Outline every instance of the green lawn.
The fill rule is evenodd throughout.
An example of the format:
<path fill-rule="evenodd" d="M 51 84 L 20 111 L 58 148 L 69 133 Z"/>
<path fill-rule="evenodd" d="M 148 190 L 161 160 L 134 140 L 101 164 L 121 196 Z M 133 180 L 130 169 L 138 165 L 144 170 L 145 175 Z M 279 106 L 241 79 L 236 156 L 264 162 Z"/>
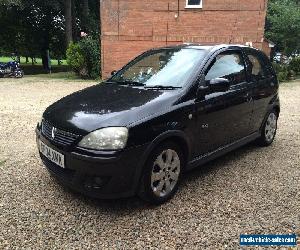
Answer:
<path fill-rule="evenodd" d="M 42 63 L 42 59 L 41 58 L 37 58 L 36 61 L 37 63 L 33 65 L 31 64 L 31 60 L 29 57 L 30 62 L 26 64 L 26 59 L 25 57 L 21 57 L 21 67 L 24 71 L 25 75 L 33 75 L 48 74 L 48 72 L 47 71 L 43 69 Z M 58 61 L 56 60 L 51 60 L 51 69 L 52 73 L 66 72 L 70 72 L 71 70 L 68 66 L 66 60 L 61 60 L 62 64 L 60 65 L 58 65 Z M 0 62 L 4 62 L 2 63 L 8 62 L 13 60 L 12 58 L 8 57 L 0 57 Z"/>
<path fill-rule="evenodd" d="M 10 57 L 0 57 L 0 62 L 4 63 L 14 60 Z M 25 57 L 21 57 L 21 64 L 24 65 L 31 65 L 31 58 L 29 58 L 29 63 L 26 64 L 26 59 Z M 34 65 L 42 65 L 42 59 L 40 58 L 36 58 L 36 62 L 38 62 Z M 58 65 L 58 61 L 56 60 L 51 60 L 51 65 L 53 66 Z M 61 60 L 62 64 L 62 65 L 66 66 L 67 64 L 66 60 Z"/>

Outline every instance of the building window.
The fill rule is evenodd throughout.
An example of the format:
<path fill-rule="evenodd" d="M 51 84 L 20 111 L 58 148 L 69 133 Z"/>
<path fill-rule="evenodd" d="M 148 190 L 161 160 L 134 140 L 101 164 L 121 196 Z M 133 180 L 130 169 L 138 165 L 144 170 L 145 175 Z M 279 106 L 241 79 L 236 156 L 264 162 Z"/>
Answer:
<path fill-rule="evenodd" d="M 186 8 L 202 8 L 202 0 L 186 0 Z"/>

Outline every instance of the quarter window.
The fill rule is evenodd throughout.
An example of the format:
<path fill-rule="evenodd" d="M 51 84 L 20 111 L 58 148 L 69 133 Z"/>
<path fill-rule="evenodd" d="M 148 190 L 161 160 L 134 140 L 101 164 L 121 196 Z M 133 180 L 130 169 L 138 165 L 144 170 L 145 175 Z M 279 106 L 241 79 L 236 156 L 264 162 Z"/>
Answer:
<path fill-rule="evenodd" d="M 202 8 L 202 0 L 186 0 L 186 8 Z"/>
<path fill-rule="evenodd" d="M 239 52 L 227 52 L 226 53 L 222 53 L 217 56 L 212 64 L 207 71 L 206 77 L 206 81 L 209 81 L 216 78 L 224 78 L 228 79 L 231 83 L 233 85 L 241 83 L 246 81 L 245 66 L 242 58 Z"/>
<path fill-rule="evenodd" d="M 248 58 L 250 63 L 249 72 L 251 74 L 252 78 L 257 79 L 255 80 L 261 79 L 267 77 L 268 73 L 266 69 L 264 67 L 260 58 L 257 56 L 253 54 L 248 54 Z"/>
<path fill-rule="evenodd" d="M 251 67 L 251 74 L 257 76 L 262 73 L 262 67 L 257 57 L 256 57 L 252 55 L 248 55 L 249 61 L 250 59 Z"/>

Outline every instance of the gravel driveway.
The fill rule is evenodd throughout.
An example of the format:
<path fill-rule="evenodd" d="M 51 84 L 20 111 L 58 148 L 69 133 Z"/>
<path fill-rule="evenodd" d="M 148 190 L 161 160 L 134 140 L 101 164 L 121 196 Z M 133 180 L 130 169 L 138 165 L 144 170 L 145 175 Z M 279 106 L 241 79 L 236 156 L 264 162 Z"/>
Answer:
<path fill-rule="evenodd" d="M 293 82 L 282 85 L 280 91 L 282 108 L 277 139 L 271 147 L 265 148 L 249 145 L 187 174 L 177 195 L 168 203 L 159 207 L 150 207 L 136 198 L 110 201 L 89 199 L 64 189 L 53 180 L 42 165 L 37 153 L 34 130 L 36 124 L 45 108 L 54 101 L 65 95 L 93 84 L 89 82 L 52 80 L 40 78 L 28 77 L 21 80 L 7 79 L 0 79 L 0 245 L 0 249 L 14 249 L 18 248 L 35 249 L 139 249 L 144 248 L 175 249 L 238 249 L 239 234 L 244 233 L 281 233 L 300 232 L 300 82 Z"/>

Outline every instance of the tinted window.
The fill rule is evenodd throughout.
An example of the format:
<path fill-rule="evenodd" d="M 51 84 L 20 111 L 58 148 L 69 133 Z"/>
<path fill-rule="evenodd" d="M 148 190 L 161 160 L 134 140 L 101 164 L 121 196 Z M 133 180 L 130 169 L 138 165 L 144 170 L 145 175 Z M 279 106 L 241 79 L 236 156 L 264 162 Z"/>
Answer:
<path fill-rule="evenodd" d="M 263 69 L 261 63 L 257 57 L 253 55 L 248 55 L 248 56 L 250 63 L 250 73 L 255 76 L 263 75 Z"/>
<path fill-rule="evenodd" d="M 205 50 L 191 49 L 164 49 L 162 50 L 154 51 L 144 54 L 133 61 L 126 66 L 109 80 L 112 81 L 121 82 L 128 81 L 137 82 L 149 86 L 159 85 L 168 86 L 181 87 L 185 85 L 207 52 Z"/>
<path fill-rule="evenodd" d="M 217 56 L 214 62 L 210 67 L 206 75 L 206 79 L 207 81 L 211 80 L 215 78 L 224 78 L 228 79 L 231 83 L 232 84 L 237 84 L 246 81 L 245 68 L 243 60 L 239 52 L 226 52 L 226 53 L 222 53 Z"/>
<path fill-rule="evenodd" d="M 265 71 L 267 75 L 267 77 L 274 77 L 272 76 L 276 75 L 275 71 L 270 60 L 264 53 L 260 52 L 259 57 L 260 61 L 261 61 Z"/>
<path fill-rule="evenodd" d="M 250 53 L 249 52 L 248 57 L 250 63 L 249 68 L 249 73 L 251 74 L 252 78 L 256 79 L 256 80 L 264 78 L 268 76 L 269 75 L 267 69 L 266 70 L 260 58 L 260 57 L 255 54 Z"/>

